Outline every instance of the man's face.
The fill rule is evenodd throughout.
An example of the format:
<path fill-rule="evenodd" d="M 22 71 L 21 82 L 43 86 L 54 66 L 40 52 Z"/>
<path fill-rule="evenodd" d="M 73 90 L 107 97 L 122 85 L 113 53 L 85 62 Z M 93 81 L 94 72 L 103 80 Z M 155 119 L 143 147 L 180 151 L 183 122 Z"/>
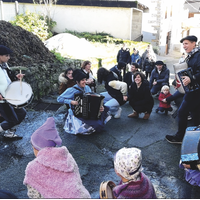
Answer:
<path fill-rule="evenodd" d="M 160 72 L 162 69 L 163 65 L 156 65 L 157 68 Z"/>
<path fill-rule="evenodd" d="M 138 70 L 137 69 L 134 65 L 131 65 L 131 72 L 134 73 Z"/>
<path fill-rule="evenodd" d="M 126 44 L 123 44 L 123 50 L 127 49 L 126 48 Z"/>
<path fill-rule="evenodd" d="M 192 51 L 195 47 L 196 46 L 196 42 L 187 40 L 184 40 L 183 42 L 183 46 L 184 50 L 188 53 Z"/>
<path fill-rule="evenodd" d="M 10 55 L 8 54 L 6 55 L 0 55 L 0 63 L 4 63 L 8 62 L 9 58 L 10 60 Z"/>

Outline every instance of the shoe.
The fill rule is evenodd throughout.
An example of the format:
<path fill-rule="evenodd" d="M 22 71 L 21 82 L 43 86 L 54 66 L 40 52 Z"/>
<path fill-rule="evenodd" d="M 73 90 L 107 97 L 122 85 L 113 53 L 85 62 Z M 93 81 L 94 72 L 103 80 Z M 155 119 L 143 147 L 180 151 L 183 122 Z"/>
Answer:
<path fill-rule="evenodd" d="M 165 114 L 168 115 L 168 110 L 165 110 Z"/>
<path fill-rule="evenodd" d="M 122 108 L 120 106 L 117 112 L 114 116 L 114 118 L 120 118 L 122 110 Z"/>
<path fill-rule="evenodd" d="M 191 120 L 192 118 L 190 114 L 187 118 L 187 120 Z"/>
<path fill-rule="evenodd" d="M 182 140 L 177 139 L 176 136 L 170 135 L 166 135 L 165 139 L 170 143 L 175 144 L 182 144 Z"/>
<path fill-rule="evenodd" d="M 109 114 L 105 120 L 104 119 L 104 124 L 105 124 L 109 121 L 111 121 L 109 120 L 113 117 L 110 115 Z"/>
<path fill-rule="evenodd" d="M 0 126 L 0 133 L 4 132 L 3 128 Z"/>
<path fill-rule="evenodd" d="M 159 97 L 160 93 L 159 91 L 155 96 L 155 97 Z"/>
<path fill-rule="evenodd" d="M 130 118 L 138 118 L 139 116 L 137 112 L 134 112 L 130 114 L 127 116 Z"/>
<path fill-rule="evenodd" d="M 156 111 L 157 114 L 159 110 L 158 109 L 154 110 Z"/>
<path fill-rule="evenodd" d="M 146 120 L 149 119 L 150 115 L 149 113 L 145 113 L 144 117 L 142 118 Z"/>
<path fill-rule="evenodd" d="M 5 131 L 4 138 L 9 139 L 21 139 L 24 137 L 18 136 L 16 133 L 15 135 L 16 130 L 14 129 L 9 129 Z"/>

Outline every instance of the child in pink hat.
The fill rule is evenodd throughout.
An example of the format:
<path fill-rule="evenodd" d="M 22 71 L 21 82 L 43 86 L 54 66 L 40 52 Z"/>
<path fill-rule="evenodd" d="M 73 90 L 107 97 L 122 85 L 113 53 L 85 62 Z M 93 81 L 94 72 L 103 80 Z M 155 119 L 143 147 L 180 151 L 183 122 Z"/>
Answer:
<path fill-rule="evenodd" d="M 61 145 L 62 141 L 56 129 L 54 118 L 50 116 L 46 122 L 33 133 L 31 137 L 31 141 L 36 158 L 27 165 L 25 172 L 24 185 L 26 185 L 28 190 L 28 194 L 29 198 L 74 198 L 72 199 L 80 198 L 82 199 L 87 198 L 91 198 L 90 194 L 83 185 L 76 162 L 65 146 L 60 147 L 56 147 L 57 145 Z"/>

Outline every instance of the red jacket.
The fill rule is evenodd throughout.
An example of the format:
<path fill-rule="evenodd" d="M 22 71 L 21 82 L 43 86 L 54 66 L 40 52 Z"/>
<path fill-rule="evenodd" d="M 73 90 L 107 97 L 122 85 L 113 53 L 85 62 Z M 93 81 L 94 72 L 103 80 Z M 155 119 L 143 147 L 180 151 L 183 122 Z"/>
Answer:
<path fill-rule="evenodd" d="M 161 101 L 166 98 L 171 96 L 171 95 L 169 92 L 166 96 L 165 94 L 161 92 L 158 98 L 158 99 L 160 102 L 159 103 L 159 107 L 167 108 L 171 107 L 170 103 L 166 103 L 168 102 L 165 103 Z"/>

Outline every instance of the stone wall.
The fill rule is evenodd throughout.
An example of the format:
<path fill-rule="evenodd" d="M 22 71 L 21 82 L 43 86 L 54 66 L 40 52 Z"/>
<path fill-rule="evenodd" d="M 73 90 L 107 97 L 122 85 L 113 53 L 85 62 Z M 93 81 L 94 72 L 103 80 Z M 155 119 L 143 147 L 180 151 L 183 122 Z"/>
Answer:
<path fill-rule="evenodd" d="M 68 67 L 71 67 L 75 69 L 81 67 L 81 65 L 82 61 L 80 60 L 67 59 L 65 63 L 63 64 L 47 63 L 35 64 L 31 64 L 33 65 L 27 67 L 21 66 L 15 66 L 10 68 L 16 73 L 16 74 L 20 72 L 20 68 L 23 74 L 25 74 L 23 81 L 27 82 L 32 88 L 34 95 L 34 100 L 38 100 L 47 95 L 52 94 L 57 94 L 59 85 L 58 78 L 60 74 L 61 73 L 65 71 Z"/>

